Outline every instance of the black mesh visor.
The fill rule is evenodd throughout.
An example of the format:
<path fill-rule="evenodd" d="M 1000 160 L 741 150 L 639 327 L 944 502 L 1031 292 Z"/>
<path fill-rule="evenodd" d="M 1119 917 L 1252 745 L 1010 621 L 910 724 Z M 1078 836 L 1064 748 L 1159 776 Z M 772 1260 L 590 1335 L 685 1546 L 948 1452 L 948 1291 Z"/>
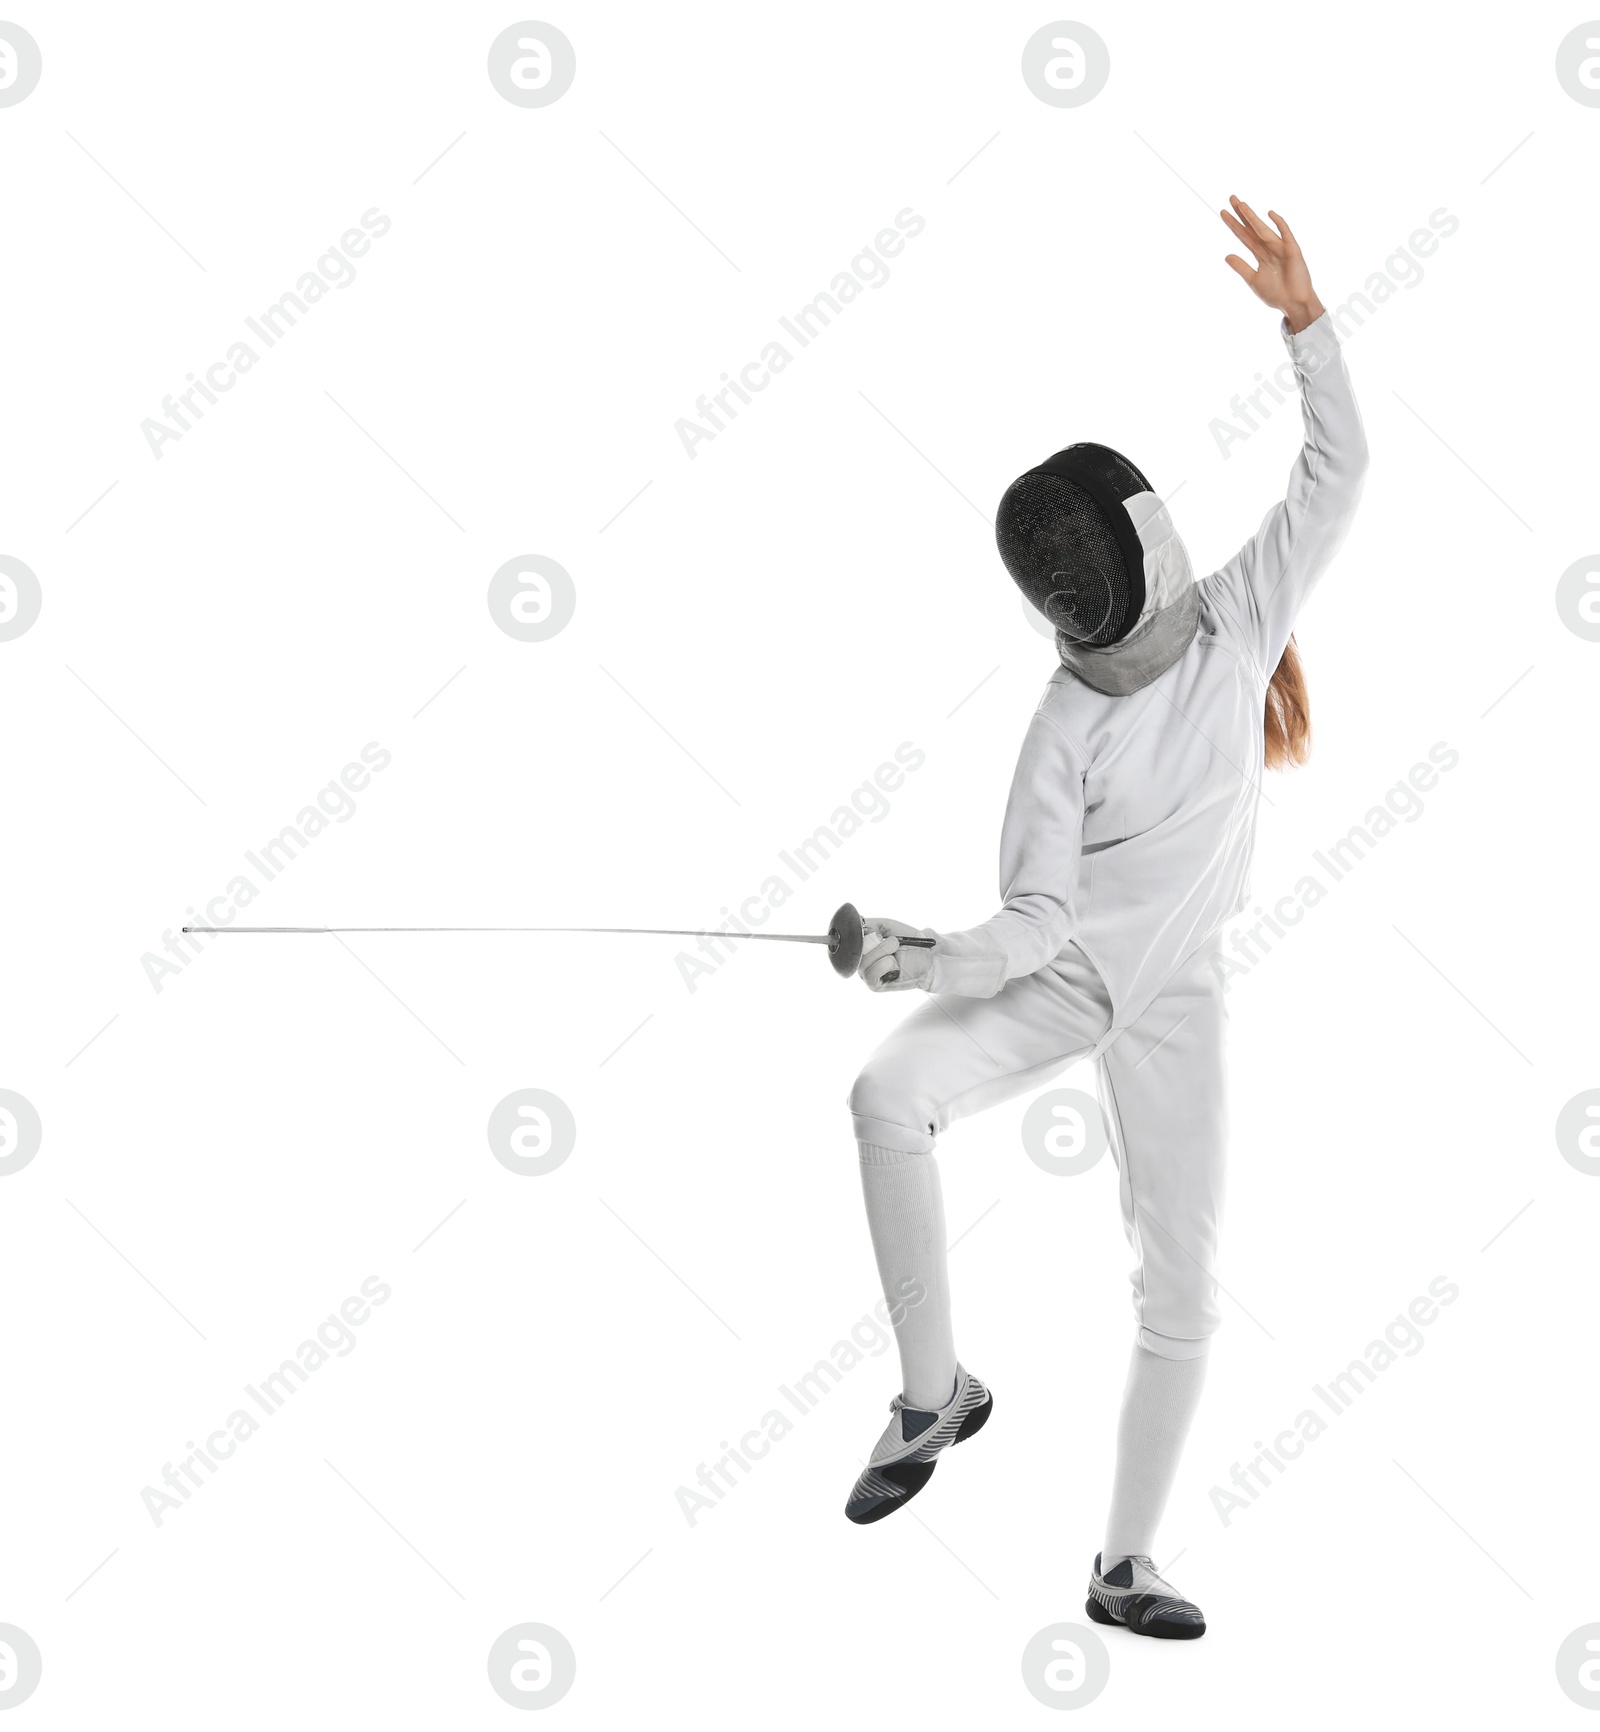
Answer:
<path fill-rule="evenodd" d="M 1121 543 L 1100 507 L 1085 490 L 1065 478 L 1036 470 L 1023 475 L 1008 489 L 1001 502 L 996 523 L 997 544 L 1005 566 L 1031 603 L 1058 629 L 1074 641 L 1095 647 L 1119 641 L 1128 628 L 1134 593 Z"/>

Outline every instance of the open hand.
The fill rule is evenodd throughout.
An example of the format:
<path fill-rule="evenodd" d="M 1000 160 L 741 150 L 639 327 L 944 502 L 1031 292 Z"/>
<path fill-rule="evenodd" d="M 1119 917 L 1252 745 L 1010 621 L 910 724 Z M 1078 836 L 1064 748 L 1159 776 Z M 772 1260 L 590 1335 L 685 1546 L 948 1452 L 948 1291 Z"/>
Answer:
<path fill-rule="evenodd" d="M 1254 270 L 1235 254 L 1227 255 L 1226 262 L 1265 304 L 1283 313 L 1292 332 L 1302 331 L 1325 311 L 1312 286 L 1309 272 L 1298 244 L 1285 219 L 1271 209 L 1268 214 L 1277 232 L 1273 231 L 1237 196 L 1229 195 L 1233 211 L 1220 211 L 1221 218 L 1236 238 L 1248 249 L 1256 262 Z"/>

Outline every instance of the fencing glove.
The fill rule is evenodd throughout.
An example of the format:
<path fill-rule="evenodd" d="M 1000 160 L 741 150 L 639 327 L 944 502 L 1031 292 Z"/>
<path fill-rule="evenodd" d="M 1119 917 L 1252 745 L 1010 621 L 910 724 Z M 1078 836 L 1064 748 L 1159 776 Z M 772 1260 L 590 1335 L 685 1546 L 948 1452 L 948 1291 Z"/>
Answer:
<path fill-rule="evenodd" d="M 934 949 L 918 946 L 901 946 L 901 938 L 937 939 L 931 929 L 918 929 L 890 919 L 869 917 L 863 919 L 864 951 L 857 972 L 872 992 L 927 989 L 933 969 Z"/>

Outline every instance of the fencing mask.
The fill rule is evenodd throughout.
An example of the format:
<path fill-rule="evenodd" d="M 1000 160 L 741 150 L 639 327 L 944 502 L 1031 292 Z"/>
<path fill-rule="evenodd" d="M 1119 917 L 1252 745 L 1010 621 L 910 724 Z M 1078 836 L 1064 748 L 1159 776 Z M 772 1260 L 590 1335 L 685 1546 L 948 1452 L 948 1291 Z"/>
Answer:
<path fill-rule="evenodd" d="M 1167 512 L 1142 473 L 1121 454 L 1098 444 L 1080 443 L 1062 450 L 1014 482 L 1002 499 L 996 522 L 997 543 L 1005 566 L 1032 605 L 1055 627 L 1062 663 L 1096 689 L 1119 696 L 1142 688 L 1173 664 L 1195 638 L 1200 606 L 1188 554 Z"/>

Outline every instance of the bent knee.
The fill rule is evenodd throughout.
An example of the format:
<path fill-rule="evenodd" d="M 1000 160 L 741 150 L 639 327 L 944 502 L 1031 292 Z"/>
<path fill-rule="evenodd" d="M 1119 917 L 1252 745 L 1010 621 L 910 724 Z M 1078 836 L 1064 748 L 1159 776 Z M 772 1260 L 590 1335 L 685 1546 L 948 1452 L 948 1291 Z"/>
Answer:
<path fill-rule="evenodd" d="M 1197 1269 L 1178 1279 L 1151 1279 L 1152 1272 L 1147 1268 L 1143 1302 L 1136 1305 L 1138 1343 L 1164 1358 L 1180 1360 L 1204 1357 L 1222 1320 L 1215 1283 Z"/>
<path fill-rule="evenodd" d="M 1198 1337 L 1178 1337 L 1160 1334 L 1142 1325 L 1136 1331 L 1137 1344 L 1163 1358 L 1173 1360 L 1187 1360 L 1203 1358 L 1208 1355 L 1211 1343 L 1210 1335 Z"/>
<path fill-rule="evenodd" d="M 908 1154 L 930 1153 L 936 1144 L 929 1109 L 914 1098 L 914 1092 L 898 1085 L 878 1067 L 869 1064 L 859 1075 L 847 1099 L 856 1141 Z"/>

